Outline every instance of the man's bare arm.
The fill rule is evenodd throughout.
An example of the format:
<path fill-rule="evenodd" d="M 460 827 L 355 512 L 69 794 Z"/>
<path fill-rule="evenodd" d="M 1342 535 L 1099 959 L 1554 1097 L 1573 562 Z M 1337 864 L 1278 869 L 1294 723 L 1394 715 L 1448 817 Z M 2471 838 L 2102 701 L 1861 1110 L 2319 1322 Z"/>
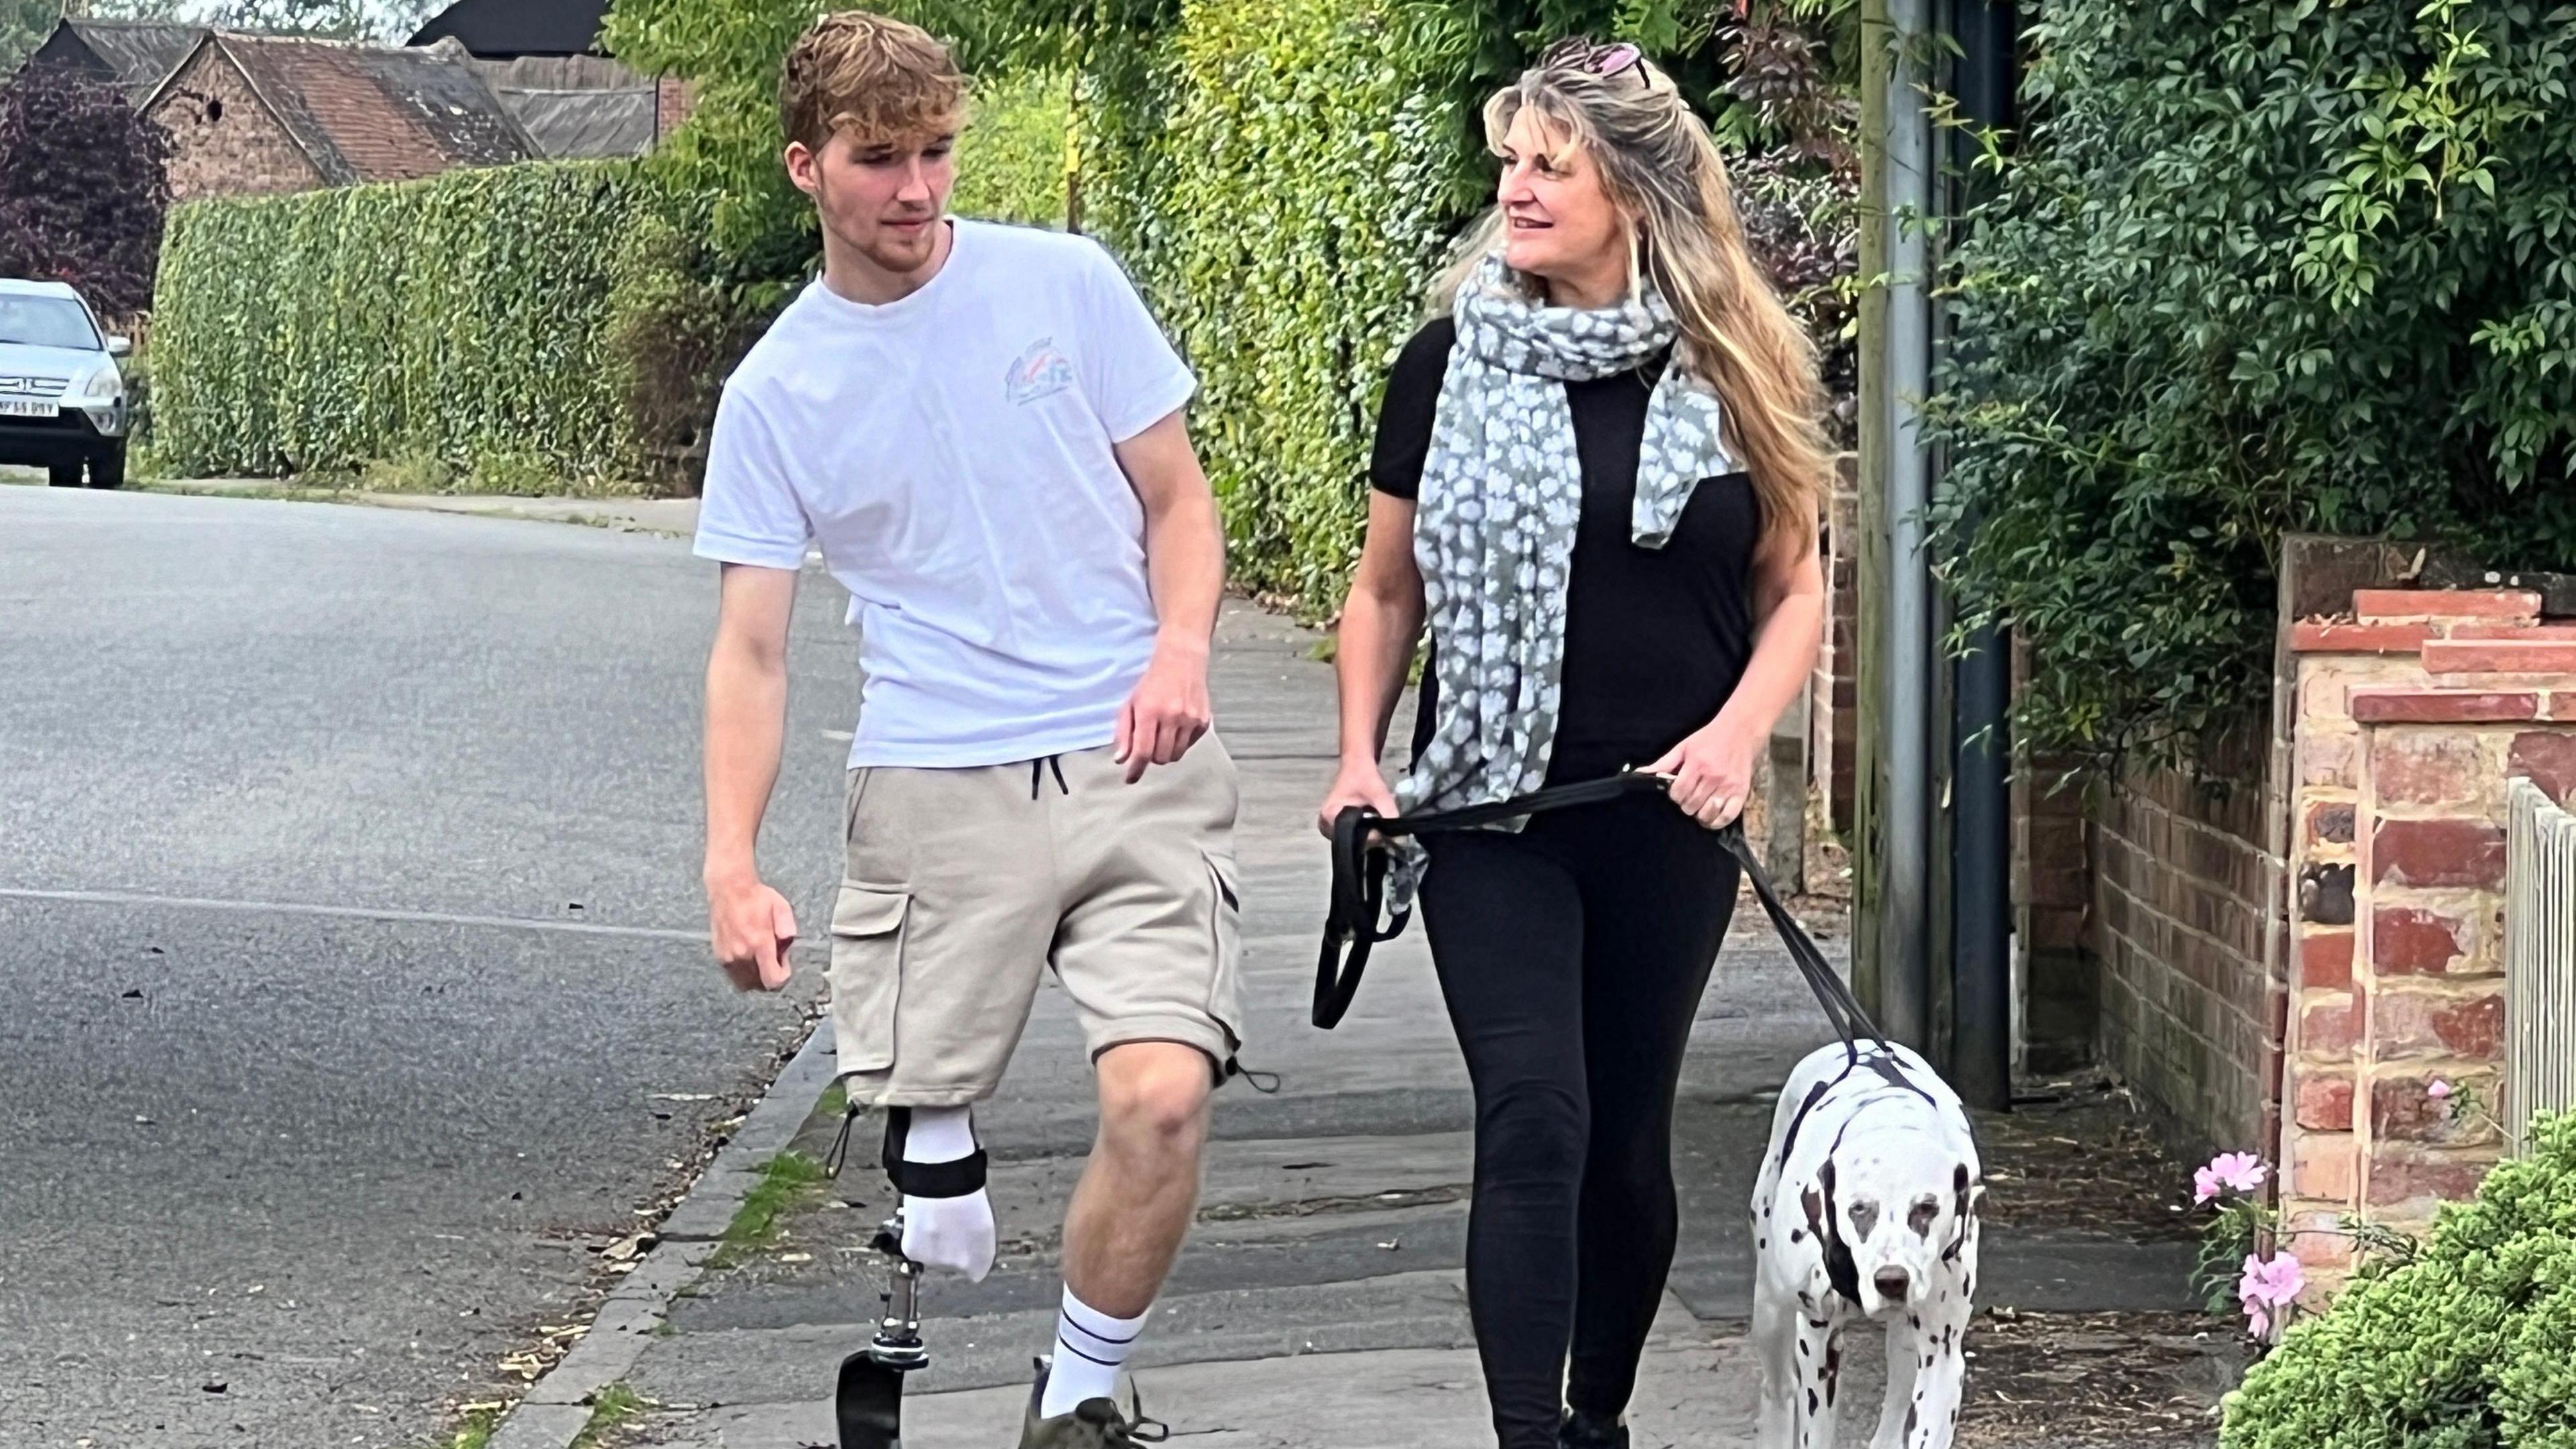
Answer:
<path fill-rule="evenodd" d="M 789 903 L 761 880 L 756 859 L 757 834 L 779 771 L 786 715 L 786 653 L 797 579 L 794 571 L 728 564 L 722 566 L 719 619 L 706 674 L 705 759 L 707 838 L 704 872 L 715 955 L 738 989 L 777 990 L 789 979 L 787 952 L 798 933 Z"/>
<path fill-rule="evenodd" d="M 1213 718 L 1206 680 L 1213 630 L 1224 583 L 1224 537 L 1212 492 L 1188 437 L 1184 415 L 1177 412 L 1116 447 L 1117 460 L 1143 505 L 1149 586 L 1159 626 L 1153 661 L 1121 715 L 1116 749 L 1131 782 L 1141 778 L 1148 765 L 1174 763 L 1207 731 Z"/>

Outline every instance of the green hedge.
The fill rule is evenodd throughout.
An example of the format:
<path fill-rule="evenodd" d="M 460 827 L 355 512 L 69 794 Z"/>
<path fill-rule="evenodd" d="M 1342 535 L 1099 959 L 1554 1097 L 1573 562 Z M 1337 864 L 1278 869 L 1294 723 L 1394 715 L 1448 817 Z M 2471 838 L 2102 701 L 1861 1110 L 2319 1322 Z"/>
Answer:
<path fill-rule="evenodd" d="M 2470 1204 L 2447 1211 L 2414 1262 L 2364 1275 L 2322 1315 L 2297 1325 L 2226 1402 L 2220 1449 L 2576 1449 L 2576 1115 L 2539 1128 L 2533 1156 L 2495 1168 Z"/>
<path fill-rule="evenodd" d="M 1192 0 L 1164 47 L 1120 57 L 1120 71 L 1094 71 L 1085 95 L 1082 175 L 1085 222 L 1118 252 L 1203 382 L 1193 426 L 1227 520 L 1235 580 L 1320 614 L 1338 606 L 1361 538 L 1366 453 L 1387 365 L 1422 317 L 1422 288 L 1471 202 L 1461 189 L 1463 138 L 1451 101 L 1468 58 L 1463 33 L 1398 0 Z"/>
<path fill-rule="evenodd" d="M 970 120 L 958 146 L 958 181 L 950 209 L 961 216 L 1061 229 L 1067 219 L 1067 144 L 1072 96 L 1072 78 L 1063 70 L 1047 68 L 1008 72 L 974 84 Z"/>
<path fill-rule="evenodd" d="M 611 491 L 633 486 L 661 467 L 652 430 L 667 421 L 638 415 L 636 365 L 613 347 L 622 315 L 642 308 L 661 316 L 686 289 L 682 208 L 634 162 L 586 162 L 464 170 L 422 182 L 317 191 L 284 198 L 192 203 L 175 211 L 160 265 L 153 334 L 156 463 L 183 475 L 338 472 L 383 459 L 427 463 L 485 487 L 571 487 Z"/>

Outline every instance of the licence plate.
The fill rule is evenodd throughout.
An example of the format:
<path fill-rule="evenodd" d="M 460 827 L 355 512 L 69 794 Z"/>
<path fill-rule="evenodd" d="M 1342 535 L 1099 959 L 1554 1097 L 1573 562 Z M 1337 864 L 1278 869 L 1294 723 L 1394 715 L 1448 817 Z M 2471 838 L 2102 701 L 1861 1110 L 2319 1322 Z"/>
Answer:
<path fill-rule="evenodd" d="M 58 414 L 58 404 L 49 400 L 16 399 L 0 398 L 0 416 L 36 418 L 51 418 Z"/>

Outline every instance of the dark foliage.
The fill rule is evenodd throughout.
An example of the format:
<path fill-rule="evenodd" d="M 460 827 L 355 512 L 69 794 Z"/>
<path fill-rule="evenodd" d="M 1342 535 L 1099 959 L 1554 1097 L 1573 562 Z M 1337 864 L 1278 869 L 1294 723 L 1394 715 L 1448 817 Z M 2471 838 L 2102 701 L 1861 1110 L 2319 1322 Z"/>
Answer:
<path fill-rule="evenodd" d="M 0 87 L 0 275 L 71 282 L 106 316 L 124 318 L 148 309 L 170 194 L 167 176 L 168 139 L 158 126 L 138 116 L 117 89 L 48 68 L 23 71 Z"/>

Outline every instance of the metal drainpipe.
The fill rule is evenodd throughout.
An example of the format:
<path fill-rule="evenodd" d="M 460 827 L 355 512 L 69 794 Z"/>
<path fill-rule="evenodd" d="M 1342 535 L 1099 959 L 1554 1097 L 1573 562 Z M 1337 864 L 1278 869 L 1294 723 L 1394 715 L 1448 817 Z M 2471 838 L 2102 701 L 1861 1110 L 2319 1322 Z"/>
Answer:
<path fill-rule="evenodd" d="M 1932 51 L 1927 0 L 1887 0 L 1893 60 L 1887 99 L 1888 304 L 1886 329 L 1890 452 L 1885 493 L 1890 534 L 1884 725 L 1889 784 L 1883 821 L 1884 907 L 1880 914 L 1881 1027 L 1891 1037 L 1925 1049 L 1931 1041 L 1928 920 L 1930 806 L 1931 583 L 1924 554 L 1922 516 L 1931 477 L 1915 409 L 1930 387 L 1931 305 L 1927 271 L 1930 247 L 1922 223 L 1933 215 L 1933 129 L 1924 107 L 1925 63 Z"/>
<path fill-rule="evenodd" d="M 1953 778 L 1953 1048 L 1949 1079 L 1971 1106 L 2000 1110 L 2010 1107 L 2012 1050 L 2010 749 L 2008 726 L 2010 695 L 2009 635 L 1989 627 L 1971 636 L 1968 654 L 1955 662 L 1954 714 L 1957 745 Z M 1952 86 L 1964 117 L 1983 126 L 2012 124 L 2017 20 L 2012 0 L 1950 0 L 1950 32 L 1958 43 Z M 1956 216 L 1975 200 L 1980 188 L 1966 166 L 1978 149 L 1972 136 L 1956 135 L 1947 211 Z"/>

